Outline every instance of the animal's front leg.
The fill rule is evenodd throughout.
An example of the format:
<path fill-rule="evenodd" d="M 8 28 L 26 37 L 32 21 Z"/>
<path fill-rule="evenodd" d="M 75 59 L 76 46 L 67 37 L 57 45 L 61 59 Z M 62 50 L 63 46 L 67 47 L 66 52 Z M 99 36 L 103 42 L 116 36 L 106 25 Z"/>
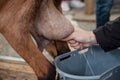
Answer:
<path fill-rule="evenodd" d="M 47 61 L 47 59 L 43 56 L 39 50 L 35 45 L 32 40 L 28 31 L 24 31 L 24 29 L 20 30 L 21 29 L 16 27 L 16 25 L 13 29 L 12 27 L 10 28 L 3 29 L 5 30 L 2 33 L 5 37 L 7 40 L 11 45 L 17 52 L 21 57 L 25 59 L 28 64 L 32 67 L 36 74 L 38 78 L 38 80 L 55 80 L 55 76 L 56 72 L 55 71 L 55 67 Z"/>

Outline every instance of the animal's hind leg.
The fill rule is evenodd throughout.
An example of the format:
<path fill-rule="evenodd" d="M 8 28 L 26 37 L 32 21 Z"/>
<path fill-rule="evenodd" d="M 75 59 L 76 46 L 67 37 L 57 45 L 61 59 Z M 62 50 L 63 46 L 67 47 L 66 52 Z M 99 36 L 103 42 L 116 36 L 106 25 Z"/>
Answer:
<path fill-rule="evenodd" d="M 57 53 L 59 53 L 56 55 L 61 55 L 61 54 L 69 52 L 70 50 L 67 44 L 67 42 L 57 41 L 55 41 L 55 45 L 57 49 Z"/>
<path fill-rule="evenodd" d="M 48 42 L 48 40 L 41 36 L 39 36 L 37 33 L 35 33 L 35 31 L 34 32 L 33 31 L 31 33 L 37 43 L 39 50 L 43 51 L 44 47 L 52 57 L 55 58 L 57 56 L 61 54 L 62 54 L 70 51 L 69 47 L 68 46 L 66 42 L 62 42 L 62 41 L 50 41 L 50 43 Z M 49 43 L 49 44 L 48 43 Z"/>
<path fill-rule="evenodd" d="M 47 61 L 47 60 L 41 53 L 37 47 L 36 47 L 31 38 L 29 32 L 26 31 L 26 32 L 22 30 L 19 29 L 21 28 L 16 29 L 12 29 L 8 28 L 10 29 L 5 29 L 3 33 L 2 31 L 2 33 L 7 40 L 11 45 L 17 52 L 21 57 L 25 59 L 28 64 L 32 67 L 36 74 L 39 80 L 55 80 L 55 72 L 56 74 L 55 70 L 55 67 Z"/>
<path fill-rule="evenodd" d="M 62 0 L 54 0 L 54 3 L 57 9 L 61 12 L 62 12 L 62 10 L 61 6 Z"/>

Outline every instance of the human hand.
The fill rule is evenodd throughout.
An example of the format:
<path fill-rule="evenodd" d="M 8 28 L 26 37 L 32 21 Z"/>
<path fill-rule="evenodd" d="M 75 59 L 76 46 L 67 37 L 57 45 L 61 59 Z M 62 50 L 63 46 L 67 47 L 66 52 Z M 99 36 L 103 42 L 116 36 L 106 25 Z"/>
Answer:
<path fill-rule="evenodd" d="M 70 45 L 72 47 L 76 49 L 88 47 L 92 45 L 97 43 L 96 40 L 95 36 L 92 31 L 86 31 L 82 29 L 79 28 L 77 29 L 68 37 L 64 39 L 63 40 L 63 41 L 67 41 Z"/>

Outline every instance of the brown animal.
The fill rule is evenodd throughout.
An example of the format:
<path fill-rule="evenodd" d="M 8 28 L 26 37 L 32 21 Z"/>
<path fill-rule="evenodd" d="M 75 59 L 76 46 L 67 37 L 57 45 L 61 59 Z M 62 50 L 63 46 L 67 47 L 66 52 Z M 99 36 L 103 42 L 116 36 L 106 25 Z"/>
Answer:
<path fill-rule="evenodd" d="M 51 40 L 60 40 L 66 37 L 72 33 L 74 29 L 73 28 L 71 25 L 65 18 L 61 13 L 61 9 L 60 6 L 61 0 L 0 0 L 0 31 L 1 33 L 22 58 L 24 58 L 28 64 L 32 67 L 36 74 L 38 78 L 38 80 L 55 80 L 55 74 L 56 74 L 54 65 L 53 65 L 43 56 L 42 51 L 49 42 Z M 35 45 L 31 37 L 31 34 L 36 41 L 38 46 Z M 62 46 L 56 46 L 59 48 L 63 47 L 64 45 Z M 60 49 L 59 50 L 60 52 Z"/>

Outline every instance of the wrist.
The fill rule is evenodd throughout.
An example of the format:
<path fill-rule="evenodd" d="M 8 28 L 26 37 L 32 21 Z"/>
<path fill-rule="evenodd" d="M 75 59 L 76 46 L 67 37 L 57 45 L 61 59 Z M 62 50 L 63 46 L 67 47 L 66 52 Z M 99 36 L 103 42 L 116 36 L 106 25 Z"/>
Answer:
<path fill-rule="evenodd" d="M 90 43 L 93 44 L 97 44 L 96 38 L 94 33 L 91 31 L 90 31 L 89 35 L 90 33 L 90 35 L 89 39 L 90 37 Z"/>

